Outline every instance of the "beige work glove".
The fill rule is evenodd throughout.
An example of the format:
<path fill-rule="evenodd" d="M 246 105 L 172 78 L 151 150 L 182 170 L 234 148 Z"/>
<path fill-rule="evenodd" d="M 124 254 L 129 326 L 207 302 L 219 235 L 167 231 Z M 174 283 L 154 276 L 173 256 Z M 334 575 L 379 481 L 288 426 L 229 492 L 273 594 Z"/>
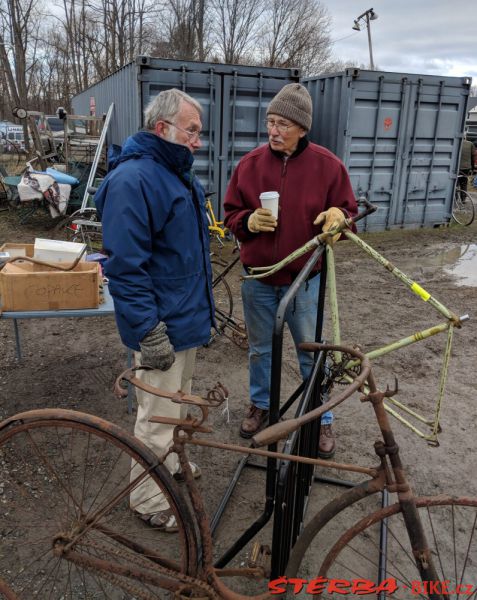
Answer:
<path fill-rule="evenodd" d="M 261 208 L 257 208 L 251 215 L 248 220 L 247 225 L 250 231 L 254 233 L 265 232 L 273 232 L 277 225 L 277 221 L 275 217 L 273 217 L 270 209 Z"/>
<path fill-rule="evenodd" d="M 338 226 L 342 226 L 346 218 L 345 214 L 340 209 L 335 207 L 332 207 L 327 210 L 319 214 L 315 220 L 313 225 L 322 225 L 323 232 L 326 232 Z M 342 233 L 338 233 L 332 237 L 327 239 L 327 243 L 334 244 L 338 240 Z"/>

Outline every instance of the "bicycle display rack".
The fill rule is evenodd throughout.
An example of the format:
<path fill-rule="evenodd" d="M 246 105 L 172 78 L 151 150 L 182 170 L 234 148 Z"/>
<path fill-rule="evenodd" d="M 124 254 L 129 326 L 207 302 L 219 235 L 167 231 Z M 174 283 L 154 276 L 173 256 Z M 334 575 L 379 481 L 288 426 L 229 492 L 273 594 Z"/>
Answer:
<path fill-rule="evenodd" d="M 300 285 L 305 281 L 321 256 L 322 261 L 315 340 L 321 340 L 323 324 L 322 318 L 325 299 L 325 292 L 328 284 L 330 310 L 333 329 L 333 344 L 340 344 L 340 333 L 333 253 L 332 248 L 325 243 L 326 235 L 321 234 L 276 265 L 252 269 L 252 277 L 259 278 L 272 274 L 299 256 L 313 250 L 312 255 L 279 304 L 273 334 L 269 423 L 274 425 L 299 397 L 296 416 L 300 416 L 321 404 L 324 379 L 324 358 L 320 353 L 316 356 L 312 372 L 307 382 L 302 383 L 280 409 L 282 350 L 285 312 L 296 294 Z M 302 526 L 313 479 L 313 466 L 283 460 L 277 465 L 276 459 L 269 458 L 266 465 L 265 504 L 262 514 L 218 560 L 215 566 L 222 568 L 264 527 L 274 512 L 271 559 L 271 579 L 284 573 L 290 553 Z M 443 332 L 447 332 L 436 404 L 432 417 L 423 416 L 389 395 L 384 406 L 387 412 L 431 445 L 438 445 L 437 436 L 440 430 L 440 418 L 449 362 L 454 327 L 460 327 L 469 315 L 458 317 L 435 298 L 352 232 L 349 228 L 352 224 L 350 219 L 343 233 L 402 283 L 407 288 L 443 316 L 447 320 L 434 326 L 367 353 L 367 357 L 373 359 Z M 316 421 L 290 436 L 284 445 L 283 453 L 316 458 L 318 453 L 320 422 Z M 211 526 L 214 531 L 244 467 L 252 466 L 247 455 L 239 464 L 212 520 Z M 357 217 L 362 218 L 374 208 L 367 202 L 367 210 Z M 349 485 L 343 481 L 328 480 L 332 484 Z M 348 361 L 343 370 L 353 368 L 353 361 Z M 338 232 L 337 228 L 327 233 L 330 237 Z M 268 450 L 276 451 L 276 444 L 272 444 Z M 338 355 L 335 362 L 342 360 Z M 383 496 L 383 506 L 387 497 Z"/>
<path fill-rule="evenodd" d="M 278 466 L 275 458 L 268 458 L 266 467 L 265 502 L 263 513 L 219 559 L 215 565 L 219 568 L 223 568 L 268 522 L 274 512 L 273 535 L 271 558 L 271 579 L 284 573 L 292 546 L 296 540 L 302 524 L 313 479 L 313 465 L 292 463 L 283 459 Z M 323 354 L 319 353 L 315 358 L 313 370 L 306 384 L 301 383 L 280 410 L 281 377 L 283 337 L 286 311 L 296 295 L 301 284 L 306 281 L 316 263 L 323 256 L 324 246 L 320 246 L 314 252 L 279 304 L 276 317 L 272 345 L 271 387 L 269 421 L 270 425 L 277 423 L 281 417 L 296 400 L 300 397 L 295 416 L 300 416 L 321 404 L 321 391 L 324 369 Z M 315 421 L 290 436 L 284 445 L 283 453 L 292 454 L 316 458 L 318 452 L 320 421 Z M 223 512 L 244 467 L 250 466 L 247 455 L 239 463 L 228 487 L 211 522 L 212 532 L 217 527 Z M 323 311 L 326 287 L 326 256 L 323 257 L 320 280 L 315 340 L 321 340 L 323 324 Z M 276 451 L 278 445 L 272 444 L 268 450 Z"/>

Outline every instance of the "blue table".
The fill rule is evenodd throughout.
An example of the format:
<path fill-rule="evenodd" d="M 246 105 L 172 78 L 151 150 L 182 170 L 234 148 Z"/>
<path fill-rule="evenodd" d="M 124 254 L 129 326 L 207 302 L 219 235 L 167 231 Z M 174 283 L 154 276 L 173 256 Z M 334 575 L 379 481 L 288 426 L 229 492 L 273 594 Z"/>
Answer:
<path fill-rule="evenodd" d="M 98 308 L 86 309 L 56 310 L 16 311 L 6 311 L 0 314 L 0 318 L 12 319 L 14 328 L 16 348 L 16 355 L 18 360 L 22 359 L 20 334 L 18 320 L 23 319 L 46 318 L 66 318 L 75 317 L 79 318 L 90 317 L 97 317 L 114 315 L 114 304 L 107 285 L 104 285 L 104 301 L 100 304 Z M 128 413 L 132 413 L 132 393 L 129 386 L 127 399 L 128 403 Z M 127 352 L 127 364 L 129 368 L 132 364 L 132 351 L 128 347 Z"/>

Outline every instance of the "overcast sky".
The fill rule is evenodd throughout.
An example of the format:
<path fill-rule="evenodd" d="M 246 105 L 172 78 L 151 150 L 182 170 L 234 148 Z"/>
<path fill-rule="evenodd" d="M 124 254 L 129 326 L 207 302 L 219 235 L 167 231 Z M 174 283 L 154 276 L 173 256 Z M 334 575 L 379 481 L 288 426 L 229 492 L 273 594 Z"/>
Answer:
<path fill-rule="evenodd" d="M 477 0 L 370 0 L 367 4 L 367 0 L 322 0 L 322 4 L 326 6 L 333 19 L 331 35 L 333 42 L 334 55 L 336 59 L 351 60 L 369 65 L 369 54 L 367 32 L 364 26 L 359 32 L 352 30 L 354 19 L 372 7 L 379 16 L 376 20 L 371 21 L 371 36 L 375 67 L 379 70 L 397 72 L 452 76 L 473 76 L 473 86 L 477 85 Z"/>

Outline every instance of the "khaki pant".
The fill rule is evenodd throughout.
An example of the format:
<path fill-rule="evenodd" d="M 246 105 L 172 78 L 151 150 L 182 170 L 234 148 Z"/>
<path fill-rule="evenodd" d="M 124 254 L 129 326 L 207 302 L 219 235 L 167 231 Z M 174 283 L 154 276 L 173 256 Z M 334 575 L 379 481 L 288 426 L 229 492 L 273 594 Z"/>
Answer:
<path fill-rule="evenodd" d="M 168 399 L 152 395 L 136 388 L 136 394 L 138 406 L 134 434 L 161 458 L 172 444 L 174 426 L 149 422 L 150 416 L 158 416 L 178 418 L 185 418 L 187 413 L 187 406 L 175 403 Z M 183 351 L 177 352 L 175 356 L 175 362 L 168 371 L 153 370 L 149 371 L 138 371 L 137 376 L 145 383 L 171 392 L 182 391 L 190 394 L 193 373 L 195 364 L 196 348 Z M 168 508 L 168 503 L 163 493 L 158 488 L 151 478 L 147 479 L 130 493 L 130 505 L 132 509 L 143 514 L 151 514 Z M 180 468 L 178 455 L 174 453 L 169 455 L 164 463 L 172 474 L 176 473 Z M 137 463 L 133 461 L 131 473 L 131 481 L 141 473 L 142 469 Z M 141 364 L 141 354 L 136 351 L 135 356 L 136 364 Z"/>

